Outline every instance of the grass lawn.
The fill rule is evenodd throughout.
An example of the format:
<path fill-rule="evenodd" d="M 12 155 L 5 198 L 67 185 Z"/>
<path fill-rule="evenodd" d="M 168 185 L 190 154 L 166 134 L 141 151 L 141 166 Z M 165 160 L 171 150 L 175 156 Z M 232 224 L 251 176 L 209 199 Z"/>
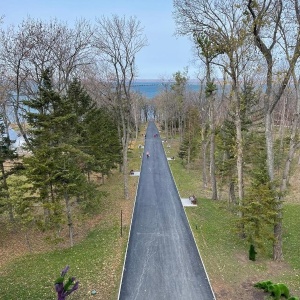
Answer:
<path fill-rule="evenodd" d="M 0 299 L 6 300 L 23 299 L 55 299 L 55 294 L 53 291 L 53 282 L 59 275 L 61 269 L 66 265 L 70 265 L 70 269 L 67 275 L 77 277 L 80 281 L 80 288 L 69 299 L 89 299 L 88 292 L 93 289 L 99 291 L 106 290 L 106 299 L 115 299 L 112 291 L 106 289 L 106 285 L 110 286 L 112 280 L 116 285 L 119 278 L 117 272 L 122 257 L 114 257 L 114 253 L 110 250 L 116 247 L 123 247 L 120 243 L 119 229 L 118 225 L 106 227 L 102 226 L 90 233 L 86 239 L 79 244 L 70 249 L 60 251 L 56 251 L 38 255 L 29 255 L 10 264 L 1 270 L 0 291 Z"/>
<path fill-rule="evenodd" d="M 100 213 L 93 217 L 96 224 L 88 235 L 71 249 L 49 251 L 45 253 L 27 255 L 11 261 L 0 268 L 0 300 L 39 300 L 56 299 L 53 283 L 65 266 L 70 264 L 69 276 L 75 276 L 80 282 L 79 289 L 67 299 L 74 300 L 97 299 L 110 300 L 117 299 L 127 241 L 132 210 L 138 181 L 138 177 L 130 177 L 130 201 L 123 199 L 123 183 L 122 175 L 116 171 L 113 176 L 107 180 L 101 189 L 109 192 L 109 196 L 100 203 Z M 198 200 L 198 206 L 185 208 L 196 241 L 217 299 L 228 300 L 240 300 L 267 299 L 267 294 L 253 287 L 254 283 L 264 280 L 270 280 L 276 283 L 281 281 L 289 287 L 293 295 L 300 296 L 300 238 L 299 234 L 300 222 L 300 205 L 286 203 L 284 213 L 284 253 L 285 261 L 281 263 L 276 263 L 271 260 L 271 245 L 266 246 L 266 252 L 258 253 L 256 262 L 248 260 L 248 245 L 238 237 L 234 229 L 235 217 L 227 208 L 227 202 L 207 200 L 207 191 L 203 191 L 201 184 L 201 170 L 185 170 L 177 156 L 177 146 L 175 141 L 170 141 L 171 147 L 167 149 L 167 157 L 176 156 L 175 160 L 169 161 L 180 195 L 185 198 L 194 193 Z M 133 145 L 129 155 L 129 169 L 140 170 L 140 154 L 142 150 L 136 146 L 144 143 L 142 137 Z M 120 236 L 120 213 L 122 209 L 123 215 L 123 237 Z M 98 291 L 94 297 L 90 293 L 92 289 Z"/>
<path fill-rule="evenodd" d="M 54 288 L 54 282 L 60 274 L 62 269 L 67 265 L 71 267 L 66 277 L 76 277 L 79 282 L 79 289 L 67 298 L 71 300 L 96 299 L 110 300 L 117 299 L 125 252 L 127 244 L 128 236 L 133 204 L 134 202 L 138 177 L 129 177 L 130 189 L 130 200 L 124 200 L 123 188 L 123 175 L 116 170 L 112 176 L 105 180 L 105 184 L 101 186 L 101 190 L 108 192 L 108 196 L 100 201 L 98 209 L 99 213 L 90 216 L 93 225 L 89 234 L 72 248 L 61 250 L 49 251 L 45 253 L 26 254 L 5 264 L 0 267 L 0 300 L 45 300 L 56 299 L 56 294 Z M 129 153 L 131 167 L 138 171 L 140 161 L 138 149 L 134 149 Z M 123 219 L 122 236 L 121 235 L 121 210 Z M 91 295 L 91 290 L 96 290 L 97 295 Z"/>
<path fill-rule="evenodd" d="M 202 189 L 200 184 L 201 180 L 201 170 L 186 170 L 183 167 L 179 158 L 169 163 L 181 197 L 185 198 L 194 193 L 198 199 L 198 206 L 185 208 L 187 216 L 202 258 L 204 263 L 217 299 L 247 300 L 256 299 L 267 299 L 267 294 L 253 287 L 253 284 L 259 281 L 270 280 L 275 283 L 281 282 L 286 284 L 294 296 L 300 296 L 300 237 L 299 233 L 300 223 L 300 205 L 286 203 L 284 213 L 284 262 L 276 263 L 271 259 L 272 251 L 272 247 L 271 243 L 267 244 L 265 252 L 258 252 L 256 262 L 248 260 L 248 252 L 249 246 L 244 240 L 240 239 L 235 231 L 235 216 L 228 210 L 228 204 L 224 201 L 214 201 L 203 197 L 207 192 Z M 176 148 L 172 151 L 169 155 L 176 155 Z"/>

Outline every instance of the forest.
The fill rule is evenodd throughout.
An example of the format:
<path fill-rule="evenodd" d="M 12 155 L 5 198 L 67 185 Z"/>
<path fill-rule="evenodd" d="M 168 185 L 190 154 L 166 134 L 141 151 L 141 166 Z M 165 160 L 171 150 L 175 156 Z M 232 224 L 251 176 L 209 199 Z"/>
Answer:
<path fill-rule="evenodd" d="M 70 247 L 74 246 L 74 222 L 95 206 L 104 193 L 96 179 L 105 180 L 115 169 L 123 173 L 124 201 L 129 198 L 128 183 L 128 153 L 131 143 L 138 137 L 141 125 L 151 118 L 156 121 L 166 139 L 180 137 L 180 150 L 178 154 L 185 168 L 197 168 L 203 189 L 213 201 L 227 201 L 231 211 L 238 216 L 237 228 L 241 237 L 247 239 L 249 246 L 261 249 L 267 239 L 273 243 L 273 260 L 283 261 L 282 215 L 285 198 L 290 189 L 290 178 L 299 159 L 299 120 L 300 100 L 299 91 L 300 17 L 298 0 L 228 0 L 224 1 L 212 0 L 174 0 L 173 14 L 176 25 L 176 34 L 190 37 L 194 43 L 195 59 L 199 65 L 199 92 L 190 92 L 187 88 L 189 77 L 187 70 L 180 70 L 167 80 L 158 96 L 150 99 L 132 91 L 131 86 L 136 76 L 135 56 L 147 43 L 140 21 L 133 17 L 99 17 L 94 25 L 83 19 L 76 22 L 72 27 L 55 19 L 48 22 L 27 18 L 19 26 L 0 27 L 0 80 L 1 152 L 0 221 L 7 226 L 24 230 L 25 236 L 33 228 L 54 233 L 51 238 L 59 243 L 62 227 L 67 226 Z M 24 139 L 23 149 L 13 148 L 9 133 L 11 127 Z"/>

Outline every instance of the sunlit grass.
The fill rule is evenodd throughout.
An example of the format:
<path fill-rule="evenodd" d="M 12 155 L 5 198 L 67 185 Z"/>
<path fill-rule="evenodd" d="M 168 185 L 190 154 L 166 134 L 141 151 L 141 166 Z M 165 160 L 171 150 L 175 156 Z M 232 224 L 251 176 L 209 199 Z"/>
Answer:
<path fill-rule="evenodd" d="M 283 224 L 284 232 L 284 254 L 285 262 L 277 264 L 272 261 L 272 247 L 271 242 L 266 243 L 266 249 L 263 251 L 258 251 L 257 259 L 254 263 L 248 259 L 248 250 L 249 244 L 238 236 L 236 229 L 236 220 L 237 216 L 229 210 L 227 201 L 215 201 L 202 197 L 205 193 L 201 184 L 201 170 L 190 170 L 184 169 L 180 159 L 178 159 L 169 163 L 181 197 L 186 197 L 194 193 L 198 199 L 198 207 L 188 207 L 185 209 L 198 247 L 209 276 L 213 285 L 222 283 L 231 289 L 244 284 L 262 280 L 271 280 L 274 282 L 282 282 L 286 284 L 294 295 L 300 296 L 300 279 L 299 275 L 300 265 L 300 237 L 299 233 L 300 223 L 300 205 L 285 204 Z"/>
<path fill-rule="evenodd" d="M 123 228 L 123 238 L 120 237 L 120 210 L 124 204 L 122 175 L 116 169 L 111 178 L 105 181 L 102 189 L 109 193 L 107 198 L 100 200 L 102 216 L 99 220 L 99 223 L 87 238 L 72 248 L 38 255 L 31 255 L 14 261 L 0 270 L 0 299 L 7 300 L 42 300 L 55 299 L 54 281 L 65 266 L 70 264 L 69 276 L 75 276 L 80 282 L 79 289 L 70 296 L 70 300 L 94 299 L 115 300 L 117 296 L 128 235 L 129 223 L 125 224 Z M 227 209 L 227 203 L 203 198 L 204 193 L 201 183 L 201 170 L 186 170 L 177 156 L 178 142 L 174 140 L 170 140 L 171 148 L 167 149 L 167 157 L 175 156 L 175 161 L 169 161 L 181 197 L 187 197 L 191 194 L 195 194 L 198 199 L 198 207 L 186 208 L 187 215 L 203 260 L 212 284 L 221 283 L 230 288 L 240 287 L 246 282 L 265 280 L 285 283 L 295 295 L 300 296 L 299 274 L 300 266 L 300 238 L 299 234 L 300 222 L 300 205 L 285 204 L 284 217 L 284 249 L 285 263 L 289 264 L 290 270 L 284 273 L 270 258 L 270 247 L 263 253 L 259 253 L 256 262 L 248 261 L 248 244 L 235 233 L 235 215 Z M 138 144 L 143 144 L 142 136 L 129 153 L 129 169 L 139 170 L 141 161 L 139 156 L 143 149 L 138 149 Z M 129 180 L 131 187 L 131 198 L 135 198 L 135 190 L 138 178 L 130 176 Z M 90 293 L 92 289 L 98 291 L 94 297 Z M 273 266 L 274 270 L 269 271 Z"/>
<path fill-rule="evenodd" d="M 10 300 L 15 299 L 55 299 L 54 284 L 55 279 L 59 276 L 60 272 L 66 265 L 70 265 L 70 269 L 68 275 L 76 277 L 80 282 L 80 289 L 69 299 L 83 299 L 83 296 L 88 294 L 90 289 L 101 287 L 101 280 L 105 281 L 106 267 L 107 262 L 113 259 L 111 249 L 118 246 L 119 232 L 117 225 L 107 229 L 100 228 L 92 231 L 84 241 L 70 249 L 51 252 L 39 255 L 29 255 L 10 264 L 3 271 L 4 275 L 1 276 L 0 285 L 0 299 Z M 116 281 L 116 277 L 111 279 Z"/>
<path fill-rule="evenodd" d="M 54 288 L 54 282 L 64 267 L 69 264 L 70 269 L 67 275 L 74 277 L 80 282 L 78 290 L 69 296 L 69 300 L 96 299 L 115 300 L 118 293 L 127 241 L 131 214 L 130 207 L 130 203 L 133 203 L 138 177 L 129 177 L 131 200 L 124 200 L 123 176 L 116 168 L 110 177 L 106 179 L 104 185 L 101 185 L 100 189 L 106 192 L 107 196 L 98 201 L 99 207 L 88 214 L 89 218 L 96 218 L 98 223 L 85 239 L 80 242 L 70 249 L 51 251 L 47 253 L 28 255 L 19 259 L 14 260 L 0 269 L 0 300 L 45 300 L 56 299 L 56 294 Z M 129 168 L 139 170 L 141 161 L 139 155 L 140 149 L 134 147 L 129 154 Z M 120 213 L 123 208 L 124 216 L 122 232 L 122 238 L 121 233 Z M 96 296 L 91 295 L 91 289 L 97 292 Z M 143 138 L 141 135 L 139 143 L 143 143 Z"/>

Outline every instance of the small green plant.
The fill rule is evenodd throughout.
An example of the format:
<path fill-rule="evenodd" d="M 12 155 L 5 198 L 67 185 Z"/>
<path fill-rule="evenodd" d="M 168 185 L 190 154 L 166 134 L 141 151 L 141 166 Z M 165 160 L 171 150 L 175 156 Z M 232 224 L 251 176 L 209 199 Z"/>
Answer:
<path fill-rule="evenodd" d="M 261 289 L 262 289 L 266 292 L 268 292 L 269 286 L 273 284 L 271 281 L 261 281 L 263 282 L 259 282 L 255 284 L 254 283 L 254 287 Z"/>
<path fill-rule="evenodd" d="M 76 283 L 75 281 L 75 277 L 69 277 L 68 281 L 64 284 L 64 280 L 67 273 L 69 269 L 69 266 L 66 266 L 62 271 L 60 276 L 55 282 L 55 287 L 57 294 L 58 297 L 57 300 L 65 300 L 67 296 L 71 294 L 74 291 L 78 289 L 79 284 L 78 280 Z"/>
<path fill-rule="evenodd" d="M 256 287 L 262 289 L 266 292 L 270 292 L 272 296 L 273 296 L 275 300 L 278 300 L 283 296 L 289 300 L 300 300 L 296 297 L 290 297 L 290 292 L 288 288 L 285 284 L 281 283 L 275 284 L 270 281 L 263 281 L 255 284 L 254 287 Z"/>
<path fill-rule="evenodd" d="M 279 284 L 273 284 L 269 286 L 269 292 L 273 295 L 276 300 L 279 300 L 282 294 L 284 297 L 289 298 L 290 293 L 288 288 L 285 284 L 281 283 L 277 283 Z"/>
<path fill-rule="evenodd" d="M 256 260 L 256 256 L 257 252 L 256 253 L 255 248 L 253 244 L 250 245 L 249 254 L 249 260 L 255 261 Z"/>

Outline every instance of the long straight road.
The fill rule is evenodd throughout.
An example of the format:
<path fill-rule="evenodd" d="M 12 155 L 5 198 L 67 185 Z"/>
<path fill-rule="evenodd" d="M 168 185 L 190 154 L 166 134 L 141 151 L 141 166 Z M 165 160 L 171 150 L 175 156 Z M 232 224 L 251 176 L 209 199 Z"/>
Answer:
<path fill-rule="evenodd" d="M 160 300 L 164 299 L 173 300 L 208 300 L 215 299 L 193 237 L 189 225 L 163 149 L 160 137 L 153 137 L 158 131 L 153 122 L 149 122 L 146 135 L 143 160 L 137 193 L 126 258 L 119 294 L 119 300 Z M 151 157 L 145 157 L 148 150 Z"/>

